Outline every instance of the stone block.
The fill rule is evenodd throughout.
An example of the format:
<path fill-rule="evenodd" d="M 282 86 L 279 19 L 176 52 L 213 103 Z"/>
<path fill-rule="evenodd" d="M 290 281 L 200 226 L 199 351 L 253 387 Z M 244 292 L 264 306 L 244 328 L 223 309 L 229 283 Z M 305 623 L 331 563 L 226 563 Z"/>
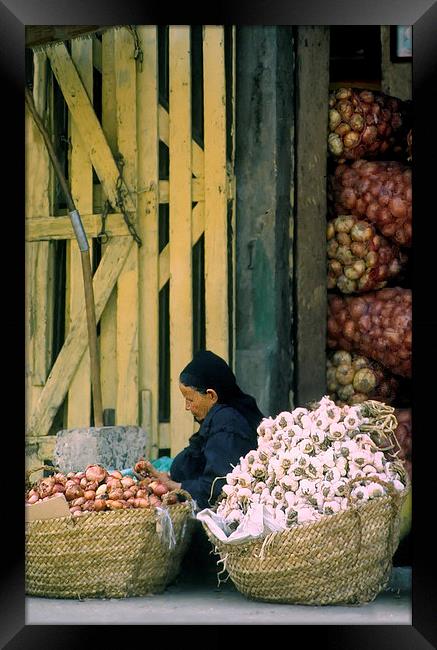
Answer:
<path fill-rule="evenodd" d="M 102 464 L 105 468 L 122 469 L 132 467 L 139 458 L 149 456 L 149 435 L 144 429 L 134 426 L 103 426 L 61 430 L 57 433 L 53 460 L 54 464 L 61 472 L 80 471 L 84 470 L 87 465 L 95 463 Z"/>

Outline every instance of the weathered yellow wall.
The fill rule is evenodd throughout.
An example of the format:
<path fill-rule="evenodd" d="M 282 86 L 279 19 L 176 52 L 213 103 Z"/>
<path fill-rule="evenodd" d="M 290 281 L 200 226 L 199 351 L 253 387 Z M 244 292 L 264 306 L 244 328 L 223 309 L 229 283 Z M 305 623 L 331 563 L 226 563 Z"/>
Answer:
<path fill-rule="evenodd" d="M 102 37 L 72 41 L 71 55 L 63 42 L 35 56 L 35 94 L 40 112 L 51 103 L 51 78 L 57 79 L 68 108 L 70 124 L 69 175 L 72 193 L 89 239 L 97 236 L 101 228 L 101 213 L 106 200 L 111 205 L 106 225 L 111 238 L 102 247 L 102 258 L 94 278 L 96 316 L 100 321 L 100 354 L 103 409 L 115 409 L 117 424 L 144 426 L 150 433 L 154 456 L 162 447 L 170 447 L 172 455 L 182 449 L 193 430 L 193 421 L 187 414 L 178 387 L 178 374 L 192 355 L 191 253 L 193 245 L 205 234 L 206 344 L 227 359 L 229 329 L 227 263 L 227 204 L 233 184 L 231 167 L 226 162 L 226 142 L 224 30 L 221 26 L 203 27 L 205 150 L 191 139 L 191 89 L 190 26 L 170 26 L 169 31 L 170 101 L 168 110 L 158 103 L 158 55 L 156 26 L 139 26 L 135 33 L 128 27 L 107 30 Z M 54 216 L 52 171 L 41 139 L 28 114 L 26 118 L 27 361 L 27 432 L 30 464 L 52 457 L 54 436 L 47 436 L 56 414 L 68 394 L 64 418 L 64 427 L 90 426 L 91 392 L 81 266 L 76 243 L 68 215 Z M 66 339 L 53 367 L 49 369 L 53 302 L 51 240 L 67 239 Z M 171 423 L 158 422 L 159 342 L 159 290 L 170 280 Z M 170 242 L 158 253 L 159 203 L 170 203 Z M 170 150 L 170 180 L 159 180 L 158 157 L 160 139 Z M 94 110 L 93 67 L 102 73 L 102 118 L 100 123 Z M 125 218 L 132 223 L 143 244 L 139 247 L 129 232 Z M 93 167 L 100 184 L 93 186 Z"/>

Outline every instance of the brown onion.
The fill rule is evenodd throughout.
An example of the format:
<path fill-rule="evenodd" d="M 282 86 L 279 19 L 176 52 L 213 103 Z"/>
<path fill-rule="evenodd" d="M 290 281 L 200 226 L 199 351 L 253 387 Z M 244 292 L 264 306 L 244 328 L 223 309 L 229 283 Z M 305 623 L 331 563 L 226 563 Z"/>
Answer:
<path fill-rule="evenodd" d="M 108 495 L 109 499 L 109 500 L 113 500 L 117 501 L 123 499 L 123 489 L 121 488 L 114 488 L 116 489 L 111 489 L 111 490 Z"/>
<path fill-rule="evenodd" d="M 98 512 L 102 511 L 106 509 L 106 499 L 96 498 L 94 502 L 94 511 Z"/>
<path fill-rule="evenodd" d="M 93 464 L 95 465 L 90 465 L 86 468 L 85 475 L 88 481 L 96 481 L 100 483 L 105 480 L 108 474 L 105 468 L 97 464 Z"/>

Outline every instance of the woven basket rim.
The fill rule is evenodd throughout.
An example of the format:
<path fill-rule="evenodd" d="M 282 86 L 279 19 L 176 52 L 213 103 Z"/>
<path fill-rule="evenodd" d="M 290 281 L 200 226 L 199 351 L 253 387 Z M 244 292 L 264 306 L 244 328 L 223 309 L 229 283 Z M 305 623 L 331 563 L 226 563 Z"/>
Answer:
<path fill-rule="evenodd" d="M 150 506 L 146 508 L 124 508 L 116 510 L 108 510 L 99 512 L 89 511 L 83 512 L 79 517 L 73 517 L 71 514 L 63 517 L 58 517 L 47 519 L 37 519 L 25 522 L 26 527 L 30 527 L 34 524 L 40 524 L 46 522 L 61 522 L 59 523 L 75 521 L 76 522 L 83 521 L 91 516 L 95 518 L 98 516 L 119 516 L 134 513 L 143 513 L 142 517 L 146 518 L 155 519 L 157 509 L 167 510 L 170 514 L 176 510 L 182 511 L 185 510 L 191 510 L 192 508 L 191 502 L 187 501 L 174 504 L 159 506 Z M 135 516 L 141 516 L 136 514 L 135 514 Z"/>
<path fill-rule="evenodd" d="M 230 550 L 232 549 L 239 550 L 243 548 L 248 548 L 263 542 L 269 535 L 287 535 L 294 532 L 296 529 L 303 530 L 307 530 L 311 528 L 315 530 L 333 521 L 337 521 L 352 511 L 358 511 L 364 509 L 370 505 L 368 500 L 362 503 L 356 502 L 346 509 L 325 517 L 317 521 L 305 522 L 291 527 L 261 535 L 251 539 L 235 543 L 231 543 L 220 540 L 214 535 L 203 521 L 201 523 L 209 538 L 211 543 L 218 547 L 225 547 Z M 411 481 L 407 480 L 405 489 L 397 492 L 397 496 L 400 501 L 404 499 L 411 489 Z M 378 503 L 392 502 L 393 498 L 389 493 L 384 495 L 377 497 Z"/>

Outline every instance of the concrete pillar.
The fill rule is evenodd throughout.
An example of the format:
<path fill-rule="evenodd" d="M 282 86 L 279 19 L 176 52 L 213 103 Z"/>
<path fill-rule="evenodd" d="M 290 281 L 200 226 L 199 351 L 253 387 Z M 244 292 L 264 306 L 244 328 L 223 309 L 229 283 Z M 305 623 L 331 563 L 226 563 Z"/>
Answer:
<path fill-rule="evenodd" d="M 238 382 L 242 389 L 255 396 L 261 409 L 267 417 L 290 407 L 293 370 L 292 361 L 292 279 L 290 271 L 291 199 L 293 192 L 293 116 L 294 94 L 293 65 L 293 39 L 291 28 L 279 26 L 249 26 L 237 28 L 236 53 L 237 60 L 236 81 L 236 177 L 237 184 L 236 227 L 237 274 L 236 285 L 236 358 L 235 369 Z"/>

